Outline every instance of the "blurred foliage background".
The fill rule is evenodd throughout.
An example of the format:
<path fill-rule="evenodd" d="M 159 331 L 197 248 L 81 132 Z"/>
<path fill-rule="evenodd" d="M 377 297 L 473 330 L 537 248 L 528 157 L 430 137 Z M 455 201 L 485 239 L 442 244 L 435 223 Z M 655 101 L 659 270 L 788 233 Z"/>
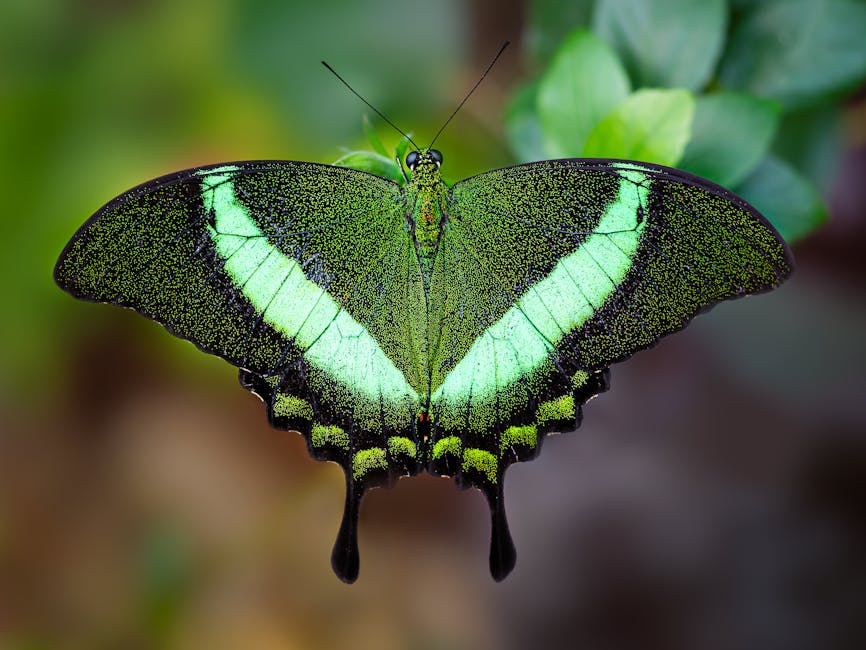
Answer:
<path fill-rule="evenodd" d="M 105 648 L 521 648 L 525 647 L 822 649 L 866 647 L 866 354 L 863 251 L 866 235 L 866 7 L 860 0 L 529 0 L 523 3 L 393 0 L 298 2 L 267 0 L 9 0 L 0 6 L 0 180 L 4 188 L 0 373 L 0 649 Z M 515 43 L 437 143 L 450 179 L 517 162 L 556 156 L 627 156 L 679 166 L 727 185 L 764 210 L 793 244 L 799 267 L 790 282 L 772 294 L 720 306 L 684 332 L 612 371 L 612 391 L 589 404 L 581 430 L 548 440 L 539 459 L 508 473 L 509 513 L 520 559 L 512 577 L 497 586 L 487 576 L 487 511 L 480 493 L 456 491 L 450 482 L 421 476 L 367 497 L 361 522 L 362 571 L 351 588 L 334 579 L 327 562 L 342 508 L 343 481 L 337 466 L 310 461 L 299 436 L 269 430 L 259 401 L 238 387 L 234 370 L 127 311 L 75 302 L 52 285 L 51 269 L 65 241 L 100 204 L 139 182 L 176 169 L 219 161 L 271 158 L 329 161 L 366 146 L 362 105 L 318 65 L 324 57 L 375 105 L 424 143 L 436 130 L 506 37 Z M 392 151 L 400 137 L 373 118 L 377 137 Z"/>

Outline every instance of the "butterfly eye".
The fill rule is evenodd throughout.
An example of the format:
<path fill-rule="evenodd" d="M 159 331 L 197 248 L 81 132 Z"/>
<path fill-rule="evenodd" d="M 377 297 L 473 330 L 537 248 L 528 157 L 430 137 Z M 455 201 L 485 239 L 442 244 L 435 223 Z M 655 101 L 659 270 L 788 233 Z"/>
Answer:
<path fill-rule="evenodd" d="M 419 157 L 419 153 L 416 151 L 412 151 L 407 155 L 406 160 L 406 164 L 409 169 L 414 171 L 418 161 Z"/>
<path fill-rule="evenodd" d="M 429 152 L 430 156 L 436 164 L 437 166 L 441 165 L 443 158 L 441 152 L 432 148 Z"/>

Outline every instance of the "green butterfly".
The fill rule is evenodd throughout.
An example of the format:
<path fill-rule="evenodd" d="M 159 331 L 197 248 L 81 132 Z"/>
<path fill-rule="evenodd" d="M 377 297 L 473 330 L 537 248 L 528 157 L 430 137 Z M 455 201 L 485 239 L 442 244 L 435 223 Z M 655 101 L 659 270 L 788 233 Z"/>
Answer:
<path fill-rule="evenodd" d="M 124 193 L 99 210 L 70 240 L 55 267 L 56 282 L 75 297 L 133 308 L 179 336 L 239 367 L 242 385 L 263 398 L 273 426 L 302 432 L 313 458 L 340 463 L 347 481 L 345 513 L 331 560 L 337 576 L 350 583 L 358 575 L 357 519 L 364 491 L 425 470 L 483 490 L 492 511 L 491 573 L 499 581 L 511 571 L 516 560 L 503 506 L 503 477 L 509 464 L 534 458 L 546 433 L 574 430 L 580 423 L 582 404 L 608 387 L 607 368 L 683 327 L 698 313 L 723 300 L 773 289 L 791 273 L 793 260 L 786 243 L 756 209 L 723 188 L 682 171 L 642 162 L 583 159 L 542 161 L 486 172 L 448 186 L 440 178 L 441 153 L 433 148 L 410 151 L 405 161 L 411 175 L 405 186 L 362 171 L 314 163 L 287 161 L 241 162 L 196 168 L 162 177 Z"/>

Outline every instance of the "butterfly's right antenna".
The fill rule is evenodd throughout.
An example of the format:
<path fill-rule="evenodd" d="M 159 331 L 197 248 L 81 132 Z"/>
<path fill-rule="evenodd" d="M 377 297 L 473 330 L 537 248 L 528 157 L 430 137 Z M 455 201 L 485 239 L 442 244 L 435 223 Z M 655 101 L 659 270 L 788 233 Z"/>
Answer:
<path fill-rule="evenodd" d="M 448 118 L 436 134 L 428 148 L 432 148 L 432 146 L 438 138 L 441 133 L 454 117 L 481 83 L 504 51 L 509 46 L 509 41 L 505 41 L 487 68 L 475 84 L 466 95 L 457 107 Z"/>
<path fill-rule="evenodd" d="M 411 138 L 382 113 L 350 86 L 350 84 L 337 73 L 328 63 L 323 60 L 321 63 L 333 74 L 357 97 L 363 102 L 388 124 L 404 137 L 418 150 L 420 149 Z"/>

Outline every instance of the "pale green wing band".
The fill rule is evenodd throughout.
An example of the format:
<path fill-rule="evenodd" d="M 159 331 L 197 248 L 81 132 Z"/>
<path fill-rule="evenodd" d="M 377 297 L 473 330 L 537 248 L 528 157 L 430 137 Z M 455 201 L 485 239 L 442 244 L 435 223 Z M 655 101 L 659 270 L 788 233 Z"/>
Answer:
<path fill-rule="evenodd" d="M 264 320 L 291 340 L 301 349 L 306 360 L 367 400 L 377 401 L 381 398 L 395 403 L 418 402 L 419 396 L 408 384 L 403 374 L 383 352 L 374 338 L 319 285 L 306 278 L 300 265 L 274 246 L 235 195 L 231 172 L 237 171 L 231 166 L 213 171 L 203 177 L 205 209 L 213 214 L 213 225 L 208 228 L 217 251 L 224 261 L 224 268 Z"/>

